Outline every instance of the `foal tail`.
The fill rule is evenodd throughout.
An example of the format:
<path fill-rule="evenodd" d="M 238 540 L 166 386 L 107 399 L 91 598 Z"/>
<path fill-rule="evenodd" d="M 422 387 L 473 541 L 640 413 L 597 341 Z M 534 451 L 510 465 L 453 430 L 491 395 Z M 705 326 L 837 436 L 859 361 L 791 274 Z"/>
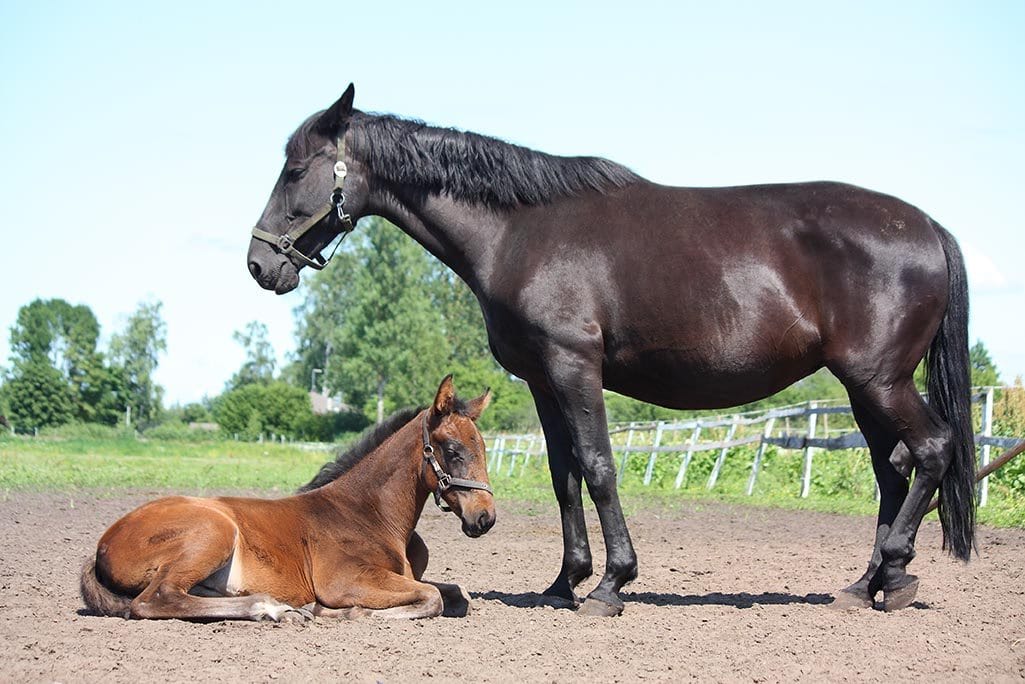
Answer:
<path fill-rule="evenodd" d="M 945 254 L 948 268 L 948 305 L 943 319 L 927 353 L 927 384 L 929 404 L 950 427 L 953 458 L 940 483 L 939 516 L 943 531 L 943 546 L 956 558 L 968 561 L 974 545 L 975 521 L 975 450 L 971 411 L 970 361 L 968 343 L 968 288 L 963 255 L 952 235 L 934 222 L 934 226 Z"/>
<path fill-rule="evenodd" d="M 89 610 L 98 615 L 111 616 L 129 617 L 131 597 L 112 592 L 101 583 L 96 575 L 95 568 L 95 557 L 90 557 L 85 562 L 81 571 L 80 584 L 81 597 Z"/>

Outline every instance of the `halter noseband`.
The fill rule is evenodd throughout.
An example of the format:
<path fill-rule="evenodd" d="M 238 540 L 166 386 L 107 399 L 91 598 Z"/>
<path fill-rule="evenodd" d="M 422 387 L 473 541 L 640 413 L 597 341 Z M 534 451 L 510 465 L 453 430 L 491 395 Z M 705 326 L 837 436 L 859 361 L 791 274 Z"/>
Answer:
<path fill-rule="evenodd" d="M 422 421 L 423 455 L 425 466 L 430 465 L 438 481 L 438 485 L 433 491 L 436 504 L 443 511 L 451 510 L 443 500 L 441 494 L 451 488 L 475 489 L 485 491 L 493 495 L 493 490 L 488 484 L 483 482 L 453 477 L 443 470 L 434 455 L 434 449 L 431 444 L 427 422 L 430 408 L 425 413 Z"/>
<path fill-rule="evenodd" d="M 344 211 L 345 196 L 342 191 L 347 169 L 344 159 L 345 153 L 344 130 L 337 137 L 337 147 L 336 162 L 333 167 L 334 185 L 329 202 L 295 228 L 290 229 L 281 236 L 254 227 L 251 232 L 252 236 L 276 246 L 285 256 L 294 256 L 306 265 L 317 270 L 323 269 L 334 255 L 342 241 L 355 228 L 351 216 Z M 299 251 L 293 244 L 333 212 L 335 212 L 341 224 L 342 238 L 329 256 L 325 259 L 319 254 L 308 256 Z"/>

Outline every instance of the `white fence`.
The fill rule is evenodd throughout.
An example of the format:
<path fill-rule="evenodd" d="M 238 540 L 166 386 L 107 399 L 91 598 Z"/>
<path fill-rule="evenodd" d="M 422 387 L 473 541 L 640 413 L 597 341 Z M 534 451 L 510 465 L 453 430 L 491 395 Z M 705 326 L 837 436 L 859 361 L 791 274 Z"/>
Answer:
<path fill-rule="evenodd" d="M 804 452 L 799 496 L 807 497 L 810 492 L 815 451 L 820 449 L 831 450 L 862 448 L 867 446 L 863 436 L 856 428 L 850 406 L 835 401 L 818 401 L 757 412 L 707 415 L 687 420 L 646 422 L 610 426 L 613 454 L 618 457 L 618 478 L 622 481 L 629 455 L 637 453 L 649 454 L 642 482 L 650 486 L 658 459 L 675 456 L 679 463 L 674 485 L 679 489 L 684 482 L 694 454 L 704 451 L 718 451 L 707 482 L 707 489 L 714 488 L 731 449 L 739 446 L 756 444 L 745 493 L 753 494 L 767 445 Z M 489 469 L 492 473 L 515 476 L 523 473 L 531 459 L 536 457 L 545 464 L 546 446 L 542 433 L 511 434 L 499 433 L 486 436 L 489 447 Z M 981 405 L 981 429 L 975 437 L 976 445 L 981 448 L 981 466 L 989 464 L 991 447 L 1010 448 L 1022 439 L 992 436 L 994 390 L 1003 388 L 978 388 L 971 400 Z M 979 484 L 979 505 L 985 505 L 988 497 L 988 477 Z M 832 415 L 833 426 L 828 425 Z"/>

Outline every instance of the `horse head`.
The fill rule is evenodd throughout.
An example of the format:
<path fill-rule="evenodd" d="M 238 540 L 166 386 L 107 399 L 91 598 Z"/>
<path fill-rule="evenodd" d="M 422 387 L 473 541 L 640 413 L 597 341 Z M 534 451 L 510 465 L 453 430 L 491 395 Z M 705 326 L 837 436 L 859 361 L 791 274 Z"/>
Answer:
<path fill-rule="evenodd" d="M 488 479 L 484 440 L 476 426 L 476 421 L 492 399 L 490 389 L 471 401 L 463 401 L 456 398 L 451 374 L 442 381 L 432 405 L 424 415 L 423 433 L 425 465 L 424 472 L 428 488 L 434 491 L 440 507 L 442 501 L 461 519 L 463 532 L 470 537 L 480 537 L 494 525 L 496 518 L 494 502 Z"/>
<path fill-rule="evenodd" d="M 247 257 L 249 271 L 261 287 L 283 295 L 299 285 L 299 272 L 305 265 L 319 270 L 330 260 L 320 254 L 337 236 L 350 231 L 366 205 L 368 185 L 358 163 L 345 150 L 346 133 L 353 110 L 354 87 L 351 83 L 341 97 L 329 108 L 310 117 L 293 133 L 286 146 L 286 159 L 263 213 L 253 230 Z"/>

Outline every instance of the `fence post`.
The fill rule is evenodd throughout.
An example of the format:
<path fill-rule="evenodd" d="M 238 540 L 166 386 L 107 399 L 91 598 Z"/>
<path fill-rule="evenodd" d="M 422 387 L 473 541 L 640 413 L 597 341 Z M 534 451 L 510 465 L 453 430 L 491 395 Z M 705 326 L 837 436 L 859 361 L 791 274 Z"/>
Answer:
<path fill-rule="evenodd" d="M 809 496 L 813 453 L 813 447 L 806 445 L 804 451 L 804 461 L 801 494 L 801 498 L 806 498 Z M 815 438 L 817 413 L 808 412 L 808 427 L 807 438 Z M 816 402 L 810 401 L 808 407 L 810 411 L 816 408 Z"/>
<path fill-rule="evenodd" d="M 702 428 L 699 420 L 695 426 L 688 444 L 688 448 L 684 457 L 681 461 L 681 465 L 675 483 L 675 488 L 679 489 L 681 486 L 686 474 L 686 472 L 694 452 L 694 448 L 697 443 Z"/>
<path fill-rule="evenodd" d="M 622 453 L 619 466 L 619 470 L 617 474 L 617 485 L 621 484 L 624 474 L 628 457 L 630 453 L 630 449 L 635 435 L 634 423 L 632 420 L 629 425 L 625 448 Z"/>
<path fill-rule="evenodd" d="M 643 485 L 648 486 L 652 478 L 654 466 L 657 458 L 658 453 L 657 449 L 660 445 L 663 434 L 665 422 L 660 420 L 657 424 L 652 453 L 651 451 L 649 458 L 643 481 Z"/>
<path fill-rule="evenodd" d="M 518 454 L 521 452 L 522 438 L 521 436 L 517 436 L 510 457 L 510 461 L 507 473 L 507 476 L 512 476 L 515 466 Z"/>
<path fill-rule="evenodd" d="M 766 440 L 770 437 L 776 419 L 774 416 L 767 419 L 763 431 L 762 438 L 759 444 L 752 466 L 752 471 L 749 480 L 746 492 L 748 496 L 752 496 L 760 466 L 760 463 L 765 451 L 767 445 Z"/>
<path fill-rule="evenodd" d="M 708 481 L 707 488 L 712 489 L 717 481 L 719 475 L 729 449 L 729 445 L 724 445 L 714 465 Z M 728 443 L 733 439 L 737 429 L 739 421 L 739 415 L 734 414 L 725 441 Z"/>
<path fill-rule="evenodd" d="M 494 469 L 496 473 L 500 472 L 502 466 L 506 440 L 505 436 L 500 436 L 496 441 L 496 465 Z"/>
<path fill-rule="evenodd" d="M 994 398 L 994 388 L 989 386 L 986 390 L 982 416 L 981 435 L 987 437 L 992 436 L 993 402 Z M 988 498 L 988 476 L 980 480 L 978 492 L 978 504 L 980 507 L 986 505 Z M 982 446 L 981 463 L 981 467 L 987 466 L 990 461 L 990 445 L 987 444 Z"/>

